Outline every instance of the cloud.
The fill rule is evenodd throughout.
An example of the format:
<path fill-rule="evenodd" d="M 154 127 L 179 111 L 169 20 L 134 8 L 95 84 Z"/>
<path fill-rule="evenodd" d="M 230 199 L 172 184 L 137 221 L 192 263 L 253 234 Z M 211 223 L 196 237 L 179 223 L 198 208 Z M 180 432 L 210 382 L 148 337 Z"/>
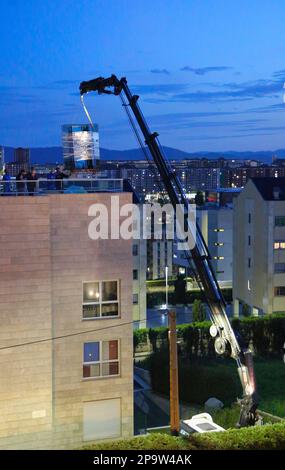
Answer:
<path fill-rule="evenodd" d="M 182 71 L 191 72 L 197 75 L 204 75 L 208 73 L 215 72 L 220 72 L 233 69 L 233 67 L 225 66 L 212 66 L 197 68 L 192 67 L 188 66 L 185 66 L 180 69 Z"/>
<path fill-rule="evenodd" d="M 248 101 L 256 98 L 271 97 L 279 97 L 283 89 L 283 85 L 280 81 L 268 80 L 256 80 L 256 81 L 237 83 L 233 82 L 229 83 L 212 85 L 219 90 L 209 91 L 200 90 L 182 93 L 173 93 L 171 97 L 167 96 L 165 98 L 161 99 L 154 98 L 148 99 L 148 102 L 155 103 L 159 103 L 163 101 L 176 102 L 193 102 L 197 103 L 204 102 L 215 102 Z"/>
<path fill-rule="evenodd" d="M 160 84 L 140 85 L 136 85 L 132 86 L 132 90 L 133 90 L 137 93 L 145 95 L 153 94 L 160 95 L 167 95 L 173 93 L 178 93 L 183 91 L 187 89 L 188 85 L 184 84 L 177 84 L 173 83 L 175 84 Z"/>
<path fill-rule="evenodd" d="M 171 73 L 166 69 L 153 69 L 149 71 L 154 74 L 159 74 L 168 75 Z"/>
<path fill-rule="evenodd" d="M 198 141 L 215 140 L 219 140 L 232 139 L 248 137 L 253 137 L 260 136 L 260 134 L 256 133 L 239 133 L 241 134 L 221 135 L 199 135 L 189 136 L 189 135 L 184 138 L 184 140 Z M 265 133 L 264 136 L 269 136 L 274 135 L 271 133 Z"/>
<path fill-rule="evenodd" d="M 273 74 L 273 77 L 284 82 L 285 80 L 285 69 L 277 71 L 276 70 Z"/>
<path fill-rule="evenodd" d="M 283 102 L 279 103 L 278 103 L 257 108 L 249 109 L 248 112 L 259 113 L 269 113 L 276 112 L 285 111 L 285 103 Z"/>

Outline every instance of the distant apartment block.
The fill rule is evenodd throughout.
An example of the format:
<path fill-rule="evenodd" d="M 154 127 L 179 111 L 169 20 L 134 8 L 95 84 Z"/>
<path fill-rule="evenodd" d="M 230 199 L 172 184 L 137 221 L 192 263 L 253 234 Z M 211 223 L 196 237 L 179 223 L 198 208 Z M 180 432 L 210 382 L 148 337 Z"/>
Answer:
<path fill-rule="evenodd" d="M 24 148 L 20 147 L 15 149 L 14 150 L 14 160 L 11 162 L 7 162 L 5 166 L 6 170 L 7 170 L 10 176 L 16 177 L 22 169 L 23 170 L 27 172 L 30 170 L 31 163 L 30 160 L 30 149 L 28 148 Z"/>
<path fill-rule="evenodd" d="M 62 126 L 62 138 L 64 162 L 66 168 L 70 170 L 90 170 L 95 169 L 98 164 L 99 158 L 99 134 L 97 124 L 93 127 L 89 124 L 68 124 Z"/>
<path fill-rule="evenodd" d="M 147 240 L 147 280 L 161 279 L 165 278 L 166 274 L 166 266 L 168 269 L 168 275 L 172 277 L 173 271 L 173 240 L 168 240 L 164 235 L 161 240 L 153 239 Z"/>
<path fill-rule="evenodd" d="M 285 311 L 285 178 L 254 178 L 248 182 L 246 186 L 234 202 L 233 260 L 233 288 L 234 310 L 235 316 L 241 313 L 245 305 L 253 315 L 268 314 Z"/>
<path fill-rule="evenodd" d="M 0 197 L 0 235 L 1 239 L 0 274 L 0 333 L 1 341 L 0 362 L 0 449 L 69 449 L 104 439 L 132 436 L 133 431 L 133 314 L 132 307 L 133 263 L 132 240 L 91 240 L 88 235 L 88 225 L 92 219 L 88 215 L 89 206 L 94 203 L 105 204 L 110 211 L 111 194 L 102 192 L 86 194 L 59 194 L 30 197 Z M 123 192 L 119 194 L 119 206 L 132 202 L 132 194 Z"/>
<path fill-rule="evenodd" d="M 233 254 L 232 248 L 233 238 L 233 211 L 231 207 L 206 206 L 196 210 L 196 219 L 209 250 L 211 257 L 211 263 L 217 279 L 221 287 L 232 287 L 233 267 L 232 268 Z M 173 264 L 178 266 L 187 268 L 188 264 L 183 251 L 177 250 L 177 245 L 175 242 L 174 245 Z"/>
<path fill-rule="evenodd" d="M 133 251 L 133 319 L 137 326 L 141 328 L 146 328 L 146 273 L 147 269 L 146 240 L 141 239 L 139 240 L 133 240 L 132 253 Z"/>

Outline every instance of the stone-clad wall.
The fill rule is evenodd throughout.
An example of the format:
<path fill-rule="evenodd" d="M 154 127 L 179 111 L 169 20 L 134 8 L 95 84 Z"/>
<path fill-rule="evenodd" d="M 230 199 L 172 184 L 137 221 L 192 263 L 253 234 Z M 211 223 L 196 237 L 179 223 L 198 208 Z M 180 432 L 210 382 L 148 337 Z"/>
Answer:
<path fill-rule="evenodd" d="M 75 336 L 0 351 L 0 448 L 73 448 L 82 445 L 83 413 L 83 402 L 112 398 L 121 398 L 122 436 L 129 436 L 133 433 L 132 324 L 120 325 L 132 321 L 132 241 L 110 240 L 91 241 L 88 236 L 88 208 L 94 202 L 110 204 L 111 194 L 95 194 L 53 195 L 45 197 L 0 197 L 0 347 L 68 334 L 81 333 Z M 121 317 L 117 319 L 105 319 L 82 321 L 82 281 L 120 280 Z M 82 380 L 82 362 L 84 341 L 120 339 L 120 377 L 89 380 Z M 131 202 L 131 195 L 123 192 L 120 196 L 120 204 Z"/>

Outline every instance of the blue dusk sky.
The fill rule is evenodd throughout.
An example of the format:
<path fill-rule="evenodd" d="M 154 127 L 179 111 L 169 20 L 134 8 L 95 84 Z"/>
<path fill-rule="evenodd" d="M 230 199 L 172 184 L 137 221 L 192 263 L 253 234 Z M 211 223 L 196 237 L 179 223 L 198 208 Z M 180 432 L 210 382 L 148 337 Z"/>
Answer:
<path fill-rule="evenodd" d="M 159 131 L 162 144 L 187 151 L 264 150 L 285 148 L 284 100 L 285 60 L 285 0 L 34 0 L 1 0 L 0 81 L 0 144 L 14 146 L 55 146 L 61 144 L 61 124 L 87 122 L 79 98 L 78 89 L 80 81 L 113 74 L 127 77 L 131 89 L 141 96 L 140 105 L 152 129 Z M 86 99 L 90 112 L 100 129 L 101 147 L 117 149 L 134 148 L 136 144 L 118 97 L 90 95 Z"/>

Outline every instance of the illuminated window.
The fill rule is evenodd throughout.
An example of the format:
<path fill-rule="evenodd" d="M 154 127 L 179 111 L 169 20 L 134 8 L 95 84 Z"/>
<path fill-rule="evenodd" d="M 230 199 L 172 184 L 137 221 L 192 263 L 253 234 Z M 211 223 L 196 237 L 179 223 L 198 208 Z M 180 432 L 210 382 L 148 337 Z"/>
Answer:
<path fill-rule="evenodd" d="M 218 228 L 214 229 L 214 232 L 224 232 L 224 229 L 222 228 Z"/>
<path fill-rule="evenodd" d="M 87 282 L 83 283 L 83 319 L 90 319 L 112 317 L 117 317 L 119 314 L 118 282 L 119 281 L 97 281 L 95 282 Z"/>
<path fill-rule="evenodd" d="M 84 343 L 83 348 L 83 378 L 92 378 L 105 377 L 110 376 L 119 375 L 119 344 L 118 340 L 113 340 L 109 341 L 104 341 L 90 342 Z"/>
<path fill-rule="evenodd" d="M 274 244 L 274 250 L 284 250 L 285 248 L 285 241 L 283 240 L 279 241 L 275 241 Z"/>
<path fill-rule="evenodd" d="M 224 260 L 224 256 L 214 256 L 214 259 L 217 260 Z"/>
<path fill-rule="evenodd" d="M 224 246 L 224 243 L 216 242 L 213 244 L 216 246 Z"/>

